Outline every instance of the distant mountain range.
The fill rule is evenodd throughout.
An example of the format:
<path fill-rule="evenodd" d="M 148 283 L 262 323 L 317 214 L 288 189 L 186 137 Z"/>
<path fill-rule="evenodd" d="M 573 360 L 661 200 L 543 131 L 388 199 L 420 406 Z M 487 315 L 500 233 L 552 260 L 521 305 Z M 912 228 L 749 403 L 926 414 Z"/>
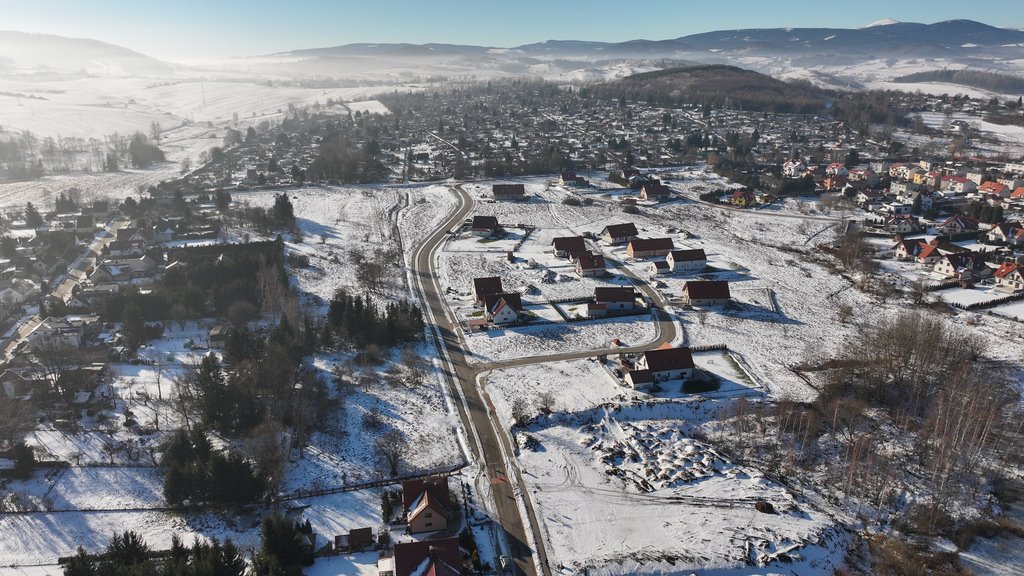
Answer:
<path fill-rule="evenodd" d="M 951 20 L 932 24 L 904 23 L 886 20 L 863 28 L 787 28 L 724 30 L 696 34 L 668 40 L 633 40 L 617 43 L 571 40 L 555 40 L 523 45 L 508 49 L 528 56 L 610 58 L 635 57 L 669 57 L 687 55 L 697 52 L 720 53 L 752 53 L 760 55 L 795 55 L 826 52 L 879 56 L 944 57 L 952 53 L 989 54 L 1024 56 L 1024 31 L 996 27 L 970 20 Z M 297 50 L 273 55 L 306 57 L 389 56 L 481 55 L 495 52 L 495 48 L 448 44 L 367 44 L 363 43 L 316 49 Z"/>
<path fill-rule="evenodd" d="M 362 43 L 235 58 L 204 71 L 287 77 L 341 77 L 357 80 L 408 82 L 432 77 L 485 78 L 528 76 L 576 82 L 588 82 L 624 77 L 637 73 L 696 64 L 724 64 L 748 68 L 783 79 L 805 79 L 824 87 L 843 90 L 856 89 L 924 71 L 967 68 L 1024 77 L 1024 31 L 991 26 L 968 19 L 925 24 L 883 20 L 861 28 L 781 28 L 714 31 L 664 40 L 637 39 L 624 42 L 553 40 L 508 48 L 452 44 Z M 98 41 L 0 31 L 0 69 L 36 68 L 118 75 L 147 75 L 196 74 L 128 49 Z"/>

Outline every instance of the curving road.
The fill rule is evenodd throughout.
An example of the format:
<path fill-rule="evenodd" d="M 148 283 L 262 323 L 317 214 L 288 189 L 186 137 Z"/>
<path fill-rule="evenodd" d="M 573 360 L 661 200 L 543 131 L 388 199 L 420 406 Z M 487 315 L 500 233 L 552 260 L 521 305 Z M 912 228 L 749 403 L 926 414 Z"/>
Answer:
<path fill-rule="evenodd" d="M 510 437 L 494 413 L 485 388 L 478 383 L 484 373 L 497 369 L 562 360 L 580 359 L 599 355 L 648 350 L 662 342 L 672 342 L 678 333 L 671 316 L 664 309 L 666 303 L 659 293 L 634 275 L 620 263 L 612 261 L 650 301 L 659 326 L 659 337 L 655 342 L 643 345 L 539 356 L 484 364 L 470 365 L 467 361 L 466 346 L 456 322 L 450 315 L 434 266 L 436 254 L 447 238 L 451 229 L 460 224 L 472 212 L 475 205 L 474 199 L 459 186 L 454 186 L 459 198 L 458 208 L 419 247 L 413 255 L 412 270 L 415 286 L 424 305 L 424 313 L 432 331 L 447 381 L 453 396 L 462 400 L 458 405 L 460 416 L 472 440 L 471 448 L 490 486 L 498 522 L 503 532 L 516 574 L 536 576 L 539 565 L 543 576 L 550 576 L 551 572 L 540 532 L 540 524 L 530 500 L 529 493 L 516 465 Z M 517 498 L 523 496 L 527 517 L 524 521 Z M 535 550 L 531 542 L 537 543 Z"/>

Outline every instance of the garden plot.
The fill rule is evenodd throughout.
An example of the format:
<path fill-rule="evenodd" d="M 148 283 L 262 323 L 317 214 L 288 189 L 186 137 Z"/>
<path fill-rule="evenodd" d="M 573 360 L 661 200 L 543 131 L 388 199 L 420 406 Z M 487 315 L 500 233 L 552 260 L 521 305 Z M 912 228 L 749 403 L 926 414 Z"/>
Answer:
<path fill-rule="evenodd" d="M 1001 291 L 988 287 L 977 287 L 961 288 L 957 287 L 945 289 L 933 293 L 943 301 L 955 305 L 963 307 L 973 305 L 982 304 L 1004 298 L 1010 293 Z"/>
<path fill-rule="evenodd" d="M 1009 303 L 995 306 L 989 310 L 995 314 L 1020 321 L 1024 321 L 1024 299 Z"/>
<path fill-rule="evenodd" d="M 552 323 L 564 321 L 563 319 L 556 309 L 555 305 L 541 304 L 534 304 L 528 305 L 524 304 L 525 311 L 534 315 L 539 321 Z"/>
<path fill-rule="evenodd" d="M 475 363 L 495 362 L 519 358 L 606 349 L 610 347 L 612 340 L 618 338 L 626 345 L 631 346 L 652 343 L 659 335 L 658 324 L 649 316 L 629 316 L 623 317 L 557 324 L 526 325 L 502 329 L 491 329 L 476 333 L 467 334 L 466 340 L 469 350 L 468 360 Z"/>
<path fill-rule="evenodd" d="M 554 411 L 574 412 L 587 410 L 606 403 L 635 397 L 636 395 L 630 388 L 622 387 L 616 379 L 597 362 L 582 360 L 560 361 L 494 370 L 486 376 L 486 390 L 498 416 L 507 427 L 513 425 L 512 410 L 517 403 L 522 405 L 527 415 L 537 414 L 542 406 L 546 409 Z"/>

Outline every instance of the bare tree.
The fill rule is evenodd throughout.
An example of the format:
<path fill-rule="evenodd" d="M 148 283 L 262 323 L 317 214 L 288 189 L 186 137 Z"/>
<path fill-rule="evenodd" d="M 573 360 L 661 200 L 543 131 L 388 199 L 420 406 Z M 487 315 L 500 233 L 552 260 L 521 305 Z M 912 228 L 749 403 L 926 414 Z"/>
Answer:
<path fill-rule="evenodd" d="M 285 430 L 278 422 L 271 420 L 266 420 L 251 431 L 246 443 L 246 449 L 248 454 L 256 464 L 256 468 L 267 478 L 269 491 L 273 493 L 278 489 L 283 478 L 284 469 L 288 459 L 285 442 Z"/>
<path fill-rule="evenodd" d="M 397 477 L 402 463 L 404 454 L 408 447 L 408 443 L 403 433 L 397 430 L 390 430 L 379 437 L 374 444 L 379 465 L 385 470 L 390 477 Z"/>

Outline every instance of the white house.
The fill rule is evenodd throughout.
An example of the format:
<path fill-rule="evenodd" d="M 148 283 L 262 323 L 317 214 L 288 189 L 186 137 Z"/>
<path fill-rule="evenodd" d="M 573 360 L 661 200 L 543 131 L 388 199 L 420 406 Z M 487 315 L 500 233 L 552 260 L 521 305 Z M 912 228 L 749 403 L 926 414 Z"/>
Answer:
<path fill-rule="evenodd" d="M 707 264 L 706 252 L 702 249 L 687 249 L 685 250 L 672 250 L 666 257 L 666 261 L 671 268 L 671 272 L 693 272 L 703 270 Z"/>

